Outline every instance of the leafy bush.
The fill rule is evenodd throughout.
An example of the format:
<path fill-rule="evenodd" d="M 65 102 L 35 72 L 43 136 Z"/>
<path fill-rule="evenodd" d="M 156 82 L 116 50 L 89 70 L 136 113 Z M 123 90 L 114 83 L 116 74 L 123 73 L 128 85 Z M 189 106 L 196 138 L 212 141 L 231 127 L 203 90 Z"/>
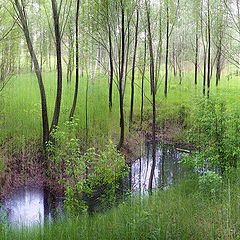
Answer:
<path fill-rule="evenodd" d="M 92 211 L 92 201 L 104 203 L 106 205 L 114 203 L 116 199 L 116 190 L 118 189 L 120 180 L 124 177 L 125 159 L 116 149 L 114 145 L 111 141 L 106 145 L 104 150 L 98 150 L 93 147 L 88 149 L 83 154 L 80 149 L 81 143 L 80 139 L 76 135 L 75 129 L 78 125 L 74 122 L 68 122 L 64 125 L 68 128 L 64 130 L 56 129 L 53 135 L 54 143 L 48 143 L 48 151 L 50 160 L 51 168 L 57 170 L 59 181 L 64 185 L 66 198 L 65 205 L 68 210 L 75 211 L 83 211 L 87 210 Z"/>
<path fill-rule="evenodd" d="M 200 192 L 207 196 L 211 198 L 215 198 L 220 194 L 222 187 L 221 189 L 222 183 L 222 177 L 216 173 L 212 171 L 207 171 L 201 176 L 199 176 L 199 188 Z"/>
<path fill-rule="evenodd" d="M 198 103 L 198 107 L 193 111 L 194 117 L 193 123 L 193 127 L 189 133 L 191 141 L 196 143 L 201 152 L 201 157 L 199 158 L 199 154 L 198 152 L 194 158 L 201 159 L 204 166 L 207 162 L 209 169 L 214 169 L 218 168 L 222 175 L 226 170 L 228 170 L 232 167 L 236 167 L 239 159 L 240 153 L 239 149 L 240 144 L 239 127 L 240 120 L 239 119 L 239 111 L 237 110 L 230 112 L 226 112 L 225 102 L 217 98 L 211 98 L 202 100 Z"/>

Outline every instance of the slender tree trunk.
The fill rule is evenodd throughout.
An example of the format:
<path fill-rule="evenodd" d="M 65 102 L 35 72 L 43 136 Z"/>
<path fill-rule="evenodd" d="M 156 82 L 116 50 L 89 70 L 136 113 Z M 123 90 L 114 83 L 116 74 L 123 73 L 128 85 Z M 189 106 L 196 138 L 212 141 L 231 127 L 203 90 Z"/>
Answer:
<path fill-rule="evenodd" d="M 142 79 L 141 94 L 141 124 L 142 126 L 143 118 L 143 114 L 144 98 L 144 80 L 145 76 L 146 60 L 146 55 L 147 47 L 146 30 L 145 28 L 145 32 L 144 47 L 144 57 L 143 66 Z"/>
<path fill-rule="evenodd" d="M 48 40 L 49 42 L 48 37 L 48 33 L 47 31 L 46 42 L 46 72 L 48 72 L 49 68 L 49 63 L 48 54 L 49 48 L 48 50 L 49 45 L 48 47 Z"/>
<path fill-rule="evenodd" d="M 90 46 L 91 44 L 90 49 L 90 83 L 93 84 L 93 46 L 92 39 L 90 39 Z M 92 33 L 92 30 L 91 31 Z"/>
<path fill-rule="evenodd" d="M 130 27 L 128 22 L 127 33 L 127 43 L 126 56 L 125 69 L 124 74 L 125 72 L 124 76 L 123 85 L 122 90 L 123 88 L 123 95 L 124 95 L 126 83 L 127 81 L 128 65 L 129 48 L 130 44 L 130 38 L 129 29 Z"/>
<path fill-rule="evenodd" d="M 76 30 L 76 80 L 75 91 L 73 103 L 69 118 L 70 122 L 73 118 L 76 106 L 78 93 L 79 77 L 79 42 L 78 33 L 79 29 L 78 26 L 79 12 L 80 4 L 80 0 L 77 0 L 76 20 L 75 24 Z"/>
<path fill-rule="evenodd" d="M 196 39 L 195 54 L 195 85 L 197 85 L 197 81 L 198 69 L 198 29 L 196 26 Z"/>
<path fill-rule="evenodd" d="M 169 10 L 167 5 L 167 23 L 166 38 L 166 52 L 165 67 L 165 85 L 164 94 L 166 98 L 167 96 L 167 92 L 168 76 L 168 62 L 169 46 Z"/>
<path fill-rule="evenodd" d="M 120 125 L 121 131 L 120 140 L 117 149 L 120 150 L 123 144 L 124 140 L 124 121 L 123 102 L 123 90 L 124 72 L 124 67 L 125 49 L 125 23 L 124 19 L 125 17 L 125 13 L 123 4 L 123 0 L 121 0 L 121 63 L 120 68 L 119 85 L 119 89 L 120 107 Z"/>
<path fill-rule="evenodd" d="M 221 44 L 218 48 L 217 53 L 217 57 L 216 72 L 216 85 L 217 87 L 220 79 L 221 73 Z"/>
<path fill-rule="evenodd" d="M 40 62 L 39 60 L 40 64 L 40 71 L 42 72 L 43 58 L 43 31 L 41 31 L 40 36 L 41 40 L 40 38 Z"/>
<path fill-rule="evenodd" d="M 210 11 L 209 0 L 208 1 L 208 66 L 207 81 L 207 96 L 209 99 L 210 89 L 210 80 L 211 74 L 210 76 L 211 72 L 210 74 L 211 68 L 210 70 L 211 64 L 211 40 L 210 25 Z"/>
<path fill-rule="evenodd" d="M 113 65 L 112 48 L 112 42 L 111 33 L 110 24 L 108 24 L 108 31 L 109 47 L 109 55 L 110 71 L 109 88 L 109 108 L 110 112 L 112 108 L 112 95 L 113 79 Z"/>
<path fill-rule="evenodd" d="M 93 83 L 95 83 L 97 72 L 98 64 L 99 60 L 99 56 L 100 52 L 99 53 L 100 49 L 98 49 L 96 58 L 95 62 L 94 73 L 93 79 Z"/>
<path fill-rule="evenodd" d="M 54 21 L 54 25 L 56 42 L 56 46 L 57 62 L 58 79 L 57 82 L 57 93 L 55 107 L 54 114 L 50 131 L 52 131 L 58 124 L 59 119 L 61 102 L 62 88 L 62 69 L 61 50 L 61 41 L 59 23 L 59 17 L 56 2 L 56 0 L 52 0 L 52 8 Z"/>
<path fill-rule="evenodd" d="M 5 57 L 6 49 L 5 47 L 2 51 L 2 55 L 1 66 L 1 81 L 4 81 L 5 77 Z"/>
<path fill-rule="evenodd" d="M 150 74 L 151 84 L 153 89 L 152 96 L 152 115 L 153 119 L 152 126 L 152 142 L 153 146 L 152 153 L 152 166 L 150 174 L 149 184 L 149 188 L 150 194 L 152 193 L 153 181 L 154 174 L 156 163 L 156 146 L 155 122 L 156 118 L 155 99 L 155 95 L 156 93 L 155 88 L 154 69 L 154 58 L 153 54 L 152 37 L 151 33 L 150 16 L 149 10 L 147 4 L 145 0 L 147 11 L 147 18 L 148 38 L 149 45 L 150 61 Z"/>
<path fill-rule="evenodd" d="M 11 69 L 11 47 L 9 43 L 8 49 L 8 53 L 7 64 L 7 68 L 6 75 L 8 75 L 10 73 Z"/>
<path fill-rule="evenodd" d="M 21 44 L 19 44 L 18 54 L 17 67 L 17 77 L 20 73 L 20 65 L 21 51 Z"/>
<path fill-rule="evenodd" d="M 203 71 L 204 71 L 203 76 L 203 94 L 205 97 L 206 89 L 206 60 L 207 58 L 206 54 L 206 50 L 204 50 L 204 56 Z"/>
<path fill-rule="evenodd" d="M 135 42 L 133 58 L 132 74 L 131 89 L 131 99 L 130 116 L 130 122 L 132 122 L 133 111 L 134 99 L 134 85 L 135 69 L 136 55 L 138 39 L 138 28 L 139 16 L 139 12 L 137 8 L 137 17 L 136 21 L 135 38 Z"/>
<path fill-rule="evenodd" d="M 44 86 L 43 84 L 41 72 L 39 66 L 36 55 L 35 54 L 31 40 L 27 23 L 27 21 L 24 6 L 21 7 L 18 0 L 15 0 L 16 10 L 17 14 L 19 17 L 26 40 L 29 51 L 32 59 L 33 59 L 35 72 L 37 77 L 40 91 L 41 99 L 42 111 L 42 115 L 43 135 L 43 146 L 46 147 L 47 142 L 49 139 L 49 128 L 48 121 L 47 106 L 45 92 Z"/>

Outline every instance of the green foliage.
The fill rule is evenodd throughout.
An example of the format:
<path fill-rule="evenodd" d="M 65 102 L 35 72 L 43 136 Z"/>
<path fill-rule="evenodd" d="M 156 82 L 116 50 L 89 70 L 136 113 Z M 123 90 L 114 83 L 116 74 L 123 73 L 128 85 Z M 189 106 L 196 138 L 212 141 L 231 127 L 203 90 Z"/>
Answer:
<path fill-rule="evenodd" d="M 0 202 L 0 234 L 2 234 L 6 233 L 7 229 L 9 225 L 8 221 L 7 220 L 7 215 L 6 211 L 2 209 L 1 204 Z"/>
<path fill-rule="evenodd" d="M 118 189 L 120 180 L 123 179 L 125 167 L 125 159 L 116 149 L 114 145 L 111 141 L 106 145 L 104 150 L 98 150 L 93 147 L 88 149 L 82 153 L 80 149 L 80 142 L 76 134 L 76 129 L 79 124 L 75 121 L 65 123 L 65 129 L 58 128 L 53 132 L 52 137 L 54 140 L 54 144 L 50 142 L 48 144 L 48 149 L 50 164 L 49 171 L 58 172 L 58 177 L 64 185 L 66 198 L 65 203 L 67 209 L 72 212 L 77 211 L 77 212 L 86 210 L 88 203 L 91 198 L 98 198 L 97 200 L 105 204 L 113 204 L 116 199 L 116 190 Z"/>
<path fill-rule="evenodd" d="M 240 151 L 239 150 L 240 139 L 238 135 L 239 121 L 239 111 L 227 111 L 225 102 L 219 98 L 213 98 L 209 99 L 204 99 L 199 102 L 194 112 L 193 126 L 190 131 L 190 136 L 192 141 L 197 143 L 199 149 L 200 149 L 201 153 L 195 153 L 197 154 L 188 160 L 197 164 L 197 167 L 202 167 L 204 168 L 207 164 L 210 169 L 218 169 L 222 173 L 232 167 L 236 167 L 238 163 Z"/>
<path fill-rule="evenodd" d="M 216 199 L 216 197 L 218 197 L 222 190 L 222 177 L 216 173 L 212 171 L 207 171 L 201 176 L 199 176 L 199 189 L 201 193 L 208 197 Z"/>

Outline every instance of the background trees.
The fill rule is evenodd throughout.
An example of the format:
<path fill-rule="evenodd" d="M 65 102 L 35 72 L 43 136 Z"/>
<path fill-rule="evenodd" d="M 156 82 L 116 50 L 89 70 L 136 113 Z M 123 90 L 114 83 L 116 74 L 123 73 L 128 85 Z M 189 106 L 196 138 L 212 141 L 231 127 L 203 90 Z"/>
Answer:
<path fill-rule="evenodd" d="M 239 0 L 194 0 L 188 1 L 182 0 L 174 1 L 170 0 L 154 1 L 147 2 L 147 9 L 145 0 L 118 1 L 104 0 L 72 1 L 48 0 L 41 1 L 33 0 L 27 0 L 21 1 L 9 0 L 0 2 L 0 68 L 1 82 L 10 74 L 18 74 L 35 70 L 41 91 L 44 143 L 48 138 L 49 133 L 48 126 L 47 107 L 41 75 L 51 71 L 57 71 L 57 91 L 54 114 L 51 130 L 58 125 L 58 121 L 61 114 L 62 81 L 71 82 L 72 76 L 76 76 L 75 89 L 72 94 L 73 105 L 69 107 L 71 120 L 74 112 L 77 107 L 77 97 L 81 84 L 78 78 L 86 73 L 90 76 L 90 88 L 94 88 L 95 81 L 103 81 L 108 82 L 108 96 L 109 112 L 114 107 L 113 98 L 113 89 L 118 89 L 118 101 L 120 125 L 119 148 L 122 146 L 127 125 L 125 120 L 129 114 L 129 121 L 133 123 L 136 113 L 140 110 L 134 107 L 136 91 L 140 91 L 142 100 L 141 119 L 143 115 L 143 104 L 145 96 L 144 83 L 150 82 L 151 94 L 159 92 L 166 97 L 171 88 L 171 78 L 178 78 L 181 85 L 184 81 L 186 71 L 194 74 L 193 82 L 197 85 L 203 87 L 203 94 L 209 95 L 212 77 L 214 78 L 217 86 L 226 65 L 239 67 L 239 15 Z M 124 99 L 126 86 L 131 84 L 131 99 Z M 149 34 L 147 16 L 149 14 L 151 29 L 151 50 L 149 43 Z M 131 108 L 127 114 L 124 108 L 126 104 Z M 142 77 L 141 86 L 135 81 Z M 154 83 L 150 78 L 154 73 Z M 76 72 L 72 71 L 76 65 Z M 161 104 L 156 102 L 157 106 Z"/>

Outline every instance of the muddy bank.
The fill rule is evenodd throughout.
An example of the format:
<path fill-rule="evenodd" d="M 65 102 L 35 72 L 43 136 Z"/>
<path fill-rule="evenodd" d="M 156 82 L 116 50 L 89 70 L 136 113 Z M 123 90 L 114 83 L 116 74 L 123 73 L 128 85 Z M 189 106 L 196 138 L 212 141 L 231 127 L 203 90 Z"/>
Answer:
<path fill-rule="evenodd" d="M 62 196 L 64 195 L 64 186 L 58 183 L 58 175 L 52 172 L 49 178 L 48 166 L 44 158 L 44 155 L 39 148 L 40 143 L 35 143 L 37 144 L 28 145 L 24 151 L 16 154 L 7 149 L 3 149 L 0 153 L 0 157 L 4 160 L 4 166 L 0 170 L 0 200 L 4 199 L 6 196 L 20 187 L 27 186 L 36 186 L 48 188 L 51 193 L 55 195 Z M 121 151 L 124 154 L 127 164 L 130 165 L 137 159 L 144 155 L 145 148 L 144 146 L 145 142 L 150 142 L 152 138 L 151 131 L 151 121 L 145 129 L 141 128 L 138 128 L 137 123 L 125 138 L 124 144 Z M 184 129 L 178 125 L 169 123 L 168 125 L 162 126 L 157 126 L 156 137 L 157 141 L 162 140 L 167 141 L 188 147 L 187 143 L 175 137 Z"/>

